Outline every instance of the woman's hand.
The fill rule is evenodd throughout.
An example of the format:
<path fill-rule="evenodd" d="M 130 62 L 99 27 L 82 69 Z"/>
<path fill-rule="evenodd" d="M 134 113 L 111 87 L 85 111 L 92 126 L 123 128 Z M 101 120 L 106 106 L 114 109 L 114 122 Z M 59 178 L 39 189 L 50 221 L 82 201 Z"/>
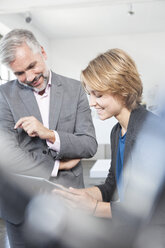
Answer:
<path fill-rule="evenodd" d="M 53 193 L 57 194 L 64 198 L 69 206 L 73 208 L 80 209 L 81 209 L 88 213 L 93 214 L 93 213 L 95 209 L 96 203 L 97 205 L 97 200 L 95 199 L 90 195 L 82 189 L 69 188 L 67 191 L 61 190 L 53 190 Z"/>
<path fill-rule="evenodd" d="M 71 159 L 73 160 L 64 161 L 60 161 L 59 170 L 68 170 L 74 167 L 79 163 L 80 159 Z"/>

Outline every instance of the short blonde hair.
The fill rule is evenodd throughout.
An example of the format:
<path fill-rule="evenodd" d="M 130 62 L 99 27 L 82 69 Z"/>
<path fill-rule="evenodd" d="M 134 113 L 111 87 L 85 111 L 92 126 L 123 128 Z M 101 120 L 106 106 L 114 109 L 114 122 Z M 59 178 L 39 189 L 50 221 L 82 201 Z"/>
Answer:
<path fill-rule="evenodd" d="M 127 109 L 132 110 L 136 108 L 140 103 L 141 101 L 143 88 L 139 73 L 138 72 L 135 63 L 132 59 L 127 53 L 120 49 L 111 49 L 106 52 L 99 55 L 96 58 L 89 62 L 88 66 L 81 73 L 81 80 L 84 86 L 88 85 L 92 89 L 101 92 L 110 92 L 112 95 L 117 97 L 124 105 Z"/>

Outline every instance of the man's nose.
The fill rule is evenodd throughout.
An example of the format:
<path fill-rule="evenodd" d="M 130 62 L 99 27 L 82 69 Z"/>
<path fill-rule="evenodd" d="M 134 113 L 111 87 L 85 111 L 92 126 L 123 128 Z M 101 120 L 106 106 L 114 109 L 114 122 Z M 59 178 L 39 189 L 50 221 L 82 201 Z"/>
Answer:
<path fill-rule="evenodd" d="M 31 82 L 32 82 L 35 77 L 35 75 L 32 70 L 29 70 L 25 72 L 26 76 L 26 81 Z"/>

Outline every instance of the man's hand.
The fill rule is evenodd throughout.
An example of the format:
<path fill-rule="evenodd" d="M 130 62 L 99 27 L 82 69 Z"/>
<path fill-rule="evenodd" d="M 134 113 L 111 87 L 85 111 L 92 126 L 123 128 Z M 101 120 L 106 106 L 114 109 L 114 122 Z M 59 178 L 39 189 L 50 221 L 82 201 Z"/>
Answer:
<path fill-rule="evenodd" d="M 16 124 L 15 123 L 14 129 L 21 128 L 31 137 L 35 137 L 37 136 L 42 139 L 48 140 L 49 142 L 54 143 L 55 141 L 55 136 L 53 131 L 48 129 L 49 128 L 44 127 L 42 123 L 39 121 L 33 116 L 27 116 L 29 117 L 24 117 L 19 119 Z"/>
<path fill-rule="evenodd" d="M 69 169 L 73 168 L 79 163 L 80 159 L 71 159 L 73 160 L 64 161 L 60 161 L 59 171 L 60 170 L 71 170 Z"/>

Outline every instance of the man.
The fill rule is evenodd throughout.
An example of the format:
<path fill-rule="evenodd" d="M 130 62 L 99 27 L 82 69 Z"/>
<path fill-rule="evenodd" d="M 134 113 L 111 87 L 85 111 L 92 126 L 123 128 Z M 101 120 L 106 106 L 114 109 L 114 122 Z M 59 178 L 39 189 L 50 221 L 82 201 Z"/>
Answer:
<path fill-rule="evenodd" d="M 11 142 L 9 146 L 22 159 L 17 163 L 9 163 L 8 170 L 21 174 L 30 175 L 44 178 L 57 183 L 78 188 L 84 187 L 82 169 L 79 159 L 92 157 L 95 153 L 97 148 L 97 143 L 95 137 L 95 133 L 86 96 L 79 82 L 56 74 L 49 70 L 46 63 L 47 56 L 45 51 L 30 31 L 21 29 L 15 29 L 8 33 L 0 42 L 0 54 L 1 62 L 10 68 L 13 72 L 17 79 L 0 86 L 0 129 L 10 135 Z M 2 216 L 4 215 L 6 219 L 11 247 L 17 247 L 14 243 L 18 243 L 19 247 L 24 247 L 23 241 L 21 235 L 18 231 L 22 232 L 20 223 L 23 221 L 23 215 L 17 215 L 11 214 L 10 210 L 6 213 L 2 202 Z M 20 161 L 27 161 L 22 163 Z"/>

